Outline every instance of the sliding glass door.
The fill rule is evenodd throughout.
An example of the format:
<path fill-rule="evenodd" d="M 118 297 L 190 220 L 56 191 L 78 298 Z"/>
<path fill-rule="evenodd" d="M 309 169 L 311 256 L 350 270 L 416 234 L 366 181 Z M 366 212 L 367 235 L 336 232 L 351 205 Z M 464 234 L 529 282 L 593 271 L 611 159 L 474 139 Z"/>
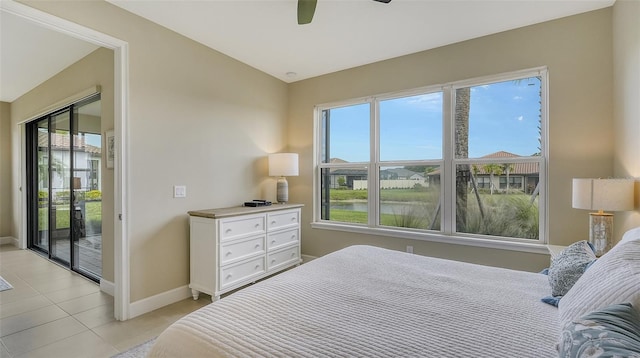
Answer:
<path fill-rule="evenodd" d="M 102 275 L 101 234 L 101 146 L 100 96 L 96 95 L 45 116 L 27 125 L 28 186 L 29 216 L 29 248 L 48 256 L 48 258 L 97 281 Z"/>

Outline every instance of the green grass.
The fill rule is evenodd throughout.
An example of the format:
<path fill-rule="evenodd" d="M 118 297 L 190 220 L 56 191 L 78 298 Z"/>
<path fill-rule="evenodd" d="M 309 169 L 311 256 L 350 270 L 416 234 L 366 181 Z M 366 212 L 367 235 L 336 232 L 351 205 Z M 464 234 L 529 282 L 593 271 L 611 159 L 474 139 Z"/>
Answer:
<path fill-rule="evenodd" d="M 474 194 L 468 194 L 466 209 L 467 217 L 466 227 L 456 228 L 459 232 L 508 237 L 535 239 L 539 238 L 539 215 L 537 201 L 531 204 L 529 195 L 522 193 L 513 193 L 506 195 L 496 194 L 492 195 L 482 193 L 480 197 L 484 211 L 484 218 L 480 212 L 478 203 Z M 412 203 L 400 212 L 392 214 L 381 214 L 380 223 L 385 226 L 428 229 L 435 213 L 439 194 L 438 190 L 395 189 L 381 190 L 381 202 L 401 202 Z M 347 210 L 331 209 L 330 214 L 330 221 L 367 224 L 368 212 Z M 367 198 L 367 190 L 332 190 L 330 194 L 332 202 L 339 201 L 355 201 Z M 436 225 L 433 229 L 439 230 L 439 216 L 435 221 Z"/>
<path fill-rule="evenodd" d="M 97 226 L 101 221 L 101 201 L 89 201 L 85 203 L 85 211 L 86 215 L 85 220 L 87 225 L 94 222 Z M 63 210 L 57 210 L 55 229 L 64 229 L 70 227 L 70 216 L 68 206 L 65 206 Z M 47 230 L 48 220 L 47 212 L 48 213 L 47 208 L 39 208 L 39 215 L 38 222 L 40 231 Z"/>

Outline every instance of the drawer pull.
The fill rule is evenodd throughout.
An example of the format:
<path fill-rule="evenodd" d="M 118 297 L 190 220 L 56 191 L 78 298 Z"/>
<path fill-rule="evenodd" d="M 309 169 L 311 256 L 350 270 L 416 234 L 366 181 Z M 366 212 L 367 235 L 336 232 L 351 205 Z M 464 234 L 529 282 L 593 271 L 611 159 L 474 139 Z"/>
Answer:
<path fill-rule="evenodd" d="M 272 264 L 276 262 L 275 258 L 274 260 L 273 258 L 271 261 Z"/>
<path fill-rule="evenodd" d="M 261 245 L 258 243 L 255 245 L 255 248 L 260 248 Z"/>
<path fill-rule="evenodd" d="M 229 273 L 226 277 L 227 280 L 231 278 L 233 276 L 230 274 Z"/>
<path fill-rule="evenodd" d="M 229 233 L 233 230 L 230 228 L 229 228 L 224 232 Z"/>
<path fill-rule="evenodd" d="M 258 264 L 255 266 L 255 270 L 258 270 L 260 267 L 260 265 Z"/>
<path fill-rule="evenodd" d="M 228 256 L 232 254 L 232 252 L 230 251 L 226 253 L 226 256 Z"/>
<path fill-rule="evenodd" d="M 296 237 L 295 233 L 294 235 L 293 233 L 291 236 L 291 239 L 295 239 Z"/>
<path fill-rule="evenodd" d="M 272 221 L 271 222 L 272 225 L 276 224 L 276 221 L 274 220 Z"/>
<path fill-rule="evenodd" d="M 292 257 L 296 255 L 295 251 L 294 253 L 293 251 L 290 256 L 292 256 Z"/>
<path fill-rule="evenodd" d="M 292 217 L 291 220 L 292 221 L 296 221 L 296 217 Z"/>
<path fill-rule="evenodd" d="M 271 243 L 274 244 L 278 241 L 275 240 L 272 240 Z"/>
<path fill-rule="evenodd" d="M 255 228 L 257 228 L 261 225 L 258 223 L 257 223 L 255 224 Z"/>

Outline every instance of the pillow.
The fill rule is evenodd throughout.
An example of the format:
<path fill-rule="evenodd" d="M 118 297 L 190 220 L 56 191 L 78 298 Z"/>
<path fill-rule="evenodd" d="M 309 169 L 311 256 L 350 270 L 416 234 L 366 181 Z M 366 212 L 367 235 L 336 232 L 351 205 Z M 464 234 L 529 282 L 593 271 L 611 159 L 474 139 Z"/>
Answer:
<path fill-rule="evenodd" d="M 551 286 L 552 296 L 556 297 L 565 295 L 583 274 L 590 263 L 597 259 L 595 254 L 588 242 L 584 240 L 575 243 L 562 250 L 553 260 L 548 272 L 548 278 Z"/>
<path fill-rule="evenodd" d="M 629 303 L 609 306 L 601 310 L 592 312 L 569 324 L 562 332 L 561 340 L 558 345 L 559 357 L 633 357 L 640 358 L 640 314 Z"/>
<path fill-rule="evenodd" d="M 579 279 L 560 301 L 559 306 L 559 321 L 562 329 L 573 320 L 593 311 L 618 303 L 630 303 L 635 307 L 640 307 L 640 240 L 631 240 L 620 243 L 598 259 Z"/>
<path fill-rule="evenodd" d="M 622 238 L 619 242 L 618 244 L 621 244 L 625 242 L 636 240 L 640 240 L 640 227 L 636 227 L 638 228 L 631 229 L 626 232 L 625 233 Z"/>

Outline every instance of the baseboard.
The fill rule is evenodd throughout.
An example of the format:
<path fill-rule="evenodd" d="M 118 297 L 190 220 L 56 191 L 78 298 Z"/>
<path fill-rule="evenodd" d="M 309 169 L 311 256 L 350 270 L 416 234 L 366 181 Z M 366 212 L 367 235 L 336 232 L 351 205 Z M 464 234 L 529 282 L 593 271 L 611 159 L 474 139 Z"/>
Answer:
<path fill-rule="evenodd" d="M 13 237 L 0 237 L 0 245 L 10 244 L 16 247 L 19 247 L 19 244 L 18 239 L 17 239 Z"/>
<path fill-rule="evenodd" d="M 115 285 L 113 282 L 107 281 L 103 279 L 100 279 L 100 290 L 105 293 L 110 295 L 111 296 L 115 296 Z"/>
<path fill-rule="evenodd" d="M 301 255 L 303 262 L 303 264 L 311 261 L 317 258 L 318 257 L 307 255 Z"/>
<path fill-rule="evenodd" d="M 192 297 L 191 292 L 187 285 L 171 290 L 140 300 L 131 303 L 129 309 L 130 319 L 168 305 L 182 300 L 186 298 Z"/>

